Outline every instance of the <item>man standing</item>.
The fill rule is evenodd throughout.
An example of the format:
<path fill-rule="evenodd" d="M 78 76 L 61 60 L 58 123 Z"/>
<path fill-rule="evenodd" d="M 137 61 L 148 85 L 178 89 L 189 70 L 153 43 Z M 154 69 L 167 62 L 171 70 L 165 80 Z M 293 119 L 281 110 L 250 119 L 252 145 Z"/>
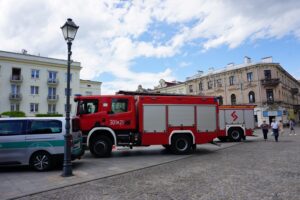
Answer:
<path fill-rule="evenodd" d="M 279 126 L 278 122 L 275 121 L 275 119 L 273 119 L 271 125 L 272 129 L 275 139 L 276 142 L 278 142 L 279 131 L 278 130 Z"/>
<path fill-rule="evenodd" d="M 290 131 L 289 135 L 293 134 L 292 133 L 293 131 L 295 136 L 296 135 L 295 130 L 295 123 L 291 118 L 289 124 Z"/>

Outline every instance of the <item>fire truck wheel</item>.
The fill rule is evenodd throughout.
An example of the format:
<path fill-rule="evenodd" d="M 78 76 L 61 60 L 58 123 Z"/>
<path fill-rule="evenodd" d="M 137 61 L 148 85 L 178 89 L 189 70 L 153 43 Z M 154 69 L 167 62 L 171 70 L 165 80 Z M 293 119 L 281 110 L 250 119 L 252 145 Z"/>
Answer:
<path fill-rule="evenodd" d="M 104 136 L 99 136 L 93 139 L 90 146 L 89 145 L 90 151 L 95 157 L 106 157 L 110 156 L 112 149 L 112 142 L 108 137 L 103 135 Z"/>
<path fill-rule="evenodd" d="M 237 128 L 230 130 L 229 135 L 230 139 L 235 142 L 240 142 L 243 136 L 243 134 L 241 130 Z"/>
<path fill-rule="evenodd" d="M 177 135 L 173 136 L 171 145 L 170 147 L 173 153 L 178 154 L 188 154 L 190 152 L 192 144 L 190 137 L 189 137 L 186 135 Z"/>

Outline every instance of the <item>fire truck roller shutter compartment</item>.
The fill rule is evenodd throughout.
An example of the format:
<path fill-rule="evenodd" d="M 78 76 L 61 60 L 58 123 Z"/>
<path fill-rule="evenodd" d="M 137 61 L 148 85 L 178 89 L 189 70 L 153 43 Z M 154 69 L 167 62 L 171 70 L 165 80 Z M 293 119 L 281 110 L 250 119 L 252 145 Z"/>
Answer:
<path fill-rule="evenodd" d="M 243 124 L 244 122 L 243 110 L 239 110 L 235 109 L 236 110 L 225 110 L 225 118 L 226 124 Z"/>
<path fill-rule="evenodd" d="M 221 130 L 224 130 L 225 128 L 225 110 L 219 110 L 219 126 Z"/>
<path fill-rule="evenodd" d="M 212 105 L 200 105 L 202 106 L 197 106 L 197 130 L 200 132 L 212 132 L 216 131 L 217 126 L 216 121 L 217 123 L 216 116 L 216 106 Z"/>
<path fill-rule="evenodd" d="M 246 110 L 244 111 L 245 125 L 246 129 L 254 129 L 255 127 L 254 112 L 254 110 Z"/>
<path fill-rule="evenodd" d="M 194 115 L 194 106 L 192 105 L 169 105 L 168 108 L 168 124 L 171 126 L 194 126 L 195 122 Z"/>
<path fill-rule="evenodd" d="M 145 133 L 149 132 L 153 133 L 154 132 L 165 132 L 166 130 L 166 106 L 164 105 L 144 105 L 143 108 L 143 129 Z"/>

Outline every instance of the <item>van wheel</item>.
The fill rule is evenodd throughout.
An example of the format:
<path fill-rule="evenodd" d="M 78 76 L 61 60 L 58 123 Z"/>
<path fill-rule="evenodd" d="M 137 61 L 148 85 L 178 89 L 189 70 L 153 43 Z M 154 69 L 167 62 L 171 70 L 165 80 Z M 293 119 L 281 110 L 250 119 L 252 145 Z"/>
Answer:
<path fill-rule="evenodd" d="M 192 144 L 190 137 L 189 137 L 186 135 L 176 135 L 172 138 L 172 142 L 170 147 L 173 153 L 178 154 L 188 154 L 190 152 Z"/>
<path fill-rule="evenodd" d="M 89 146 L 90 152 L 96 157 L 109 157 L 111 153 L 112 149 L 112 141 L 106 136 L 99 136 L 94 138 Z"/>
<path fill-rule="evenodd" d="M 52 158 L 50 154 L 44 151 L 40 151 L 35 153 L 31 156 L 30 162 L 30 166 L 35 170 L 38 171 L 46 171 L 50 169 L 51 169 L 52 165 Z"/>
<path fill-rule="evenodd" d="M 240 142 L 243 136 L 243 131 L 239 129 L 235 128 L 236 129 L 231 129 L 229 133 L 230 140 L 234 141 L 235 142 Z"/>

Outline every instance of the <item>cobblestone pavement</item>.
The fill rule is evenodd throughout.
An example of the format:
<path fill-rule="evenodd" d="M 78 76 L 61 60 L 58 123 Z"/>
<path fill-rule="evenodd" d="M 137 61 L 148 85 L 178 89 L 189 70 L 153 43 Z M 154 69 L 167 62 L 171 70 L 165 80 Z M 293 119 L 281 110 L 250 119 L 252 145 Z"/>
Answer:
<path fill-rule="evenodd" d="M 278 143 L 274 142 L 274 138 L 269 138 L 269 141 L 265 142 L 261 139 L 257 141 L 247 141 L 229 148 L 218 151 L 211 151 L 198 147 L 196 154 L 190 157 L 172 162 L 115 176 L 109 177 L 46 192 L 21 198 L 22 199 L 121 199 L 184 199 L 217 200 L 238 199 L 281 200 L 295 200 L 300 198 L 300 134 L 293 136 L 285 135 L 280 137 Z"/>

